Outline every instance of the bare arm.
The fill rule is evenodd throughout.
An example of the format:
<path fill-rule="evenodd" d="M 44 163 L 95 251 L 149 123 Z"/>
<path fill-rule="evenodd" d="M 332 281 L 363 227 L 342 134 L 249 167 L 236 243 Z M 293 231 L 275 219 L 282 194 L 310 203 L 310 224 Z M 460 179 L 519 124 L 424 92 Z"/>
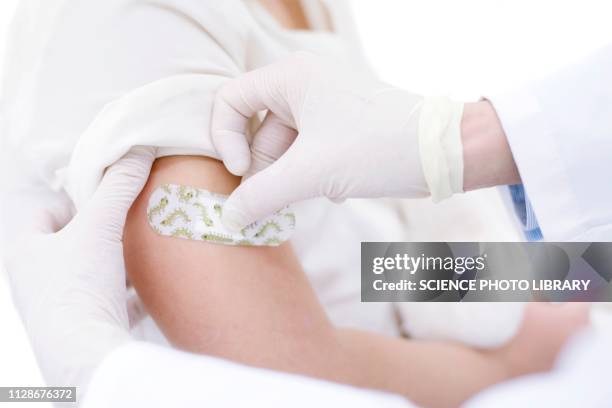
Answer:
<path fill-rule="evenodd" d="M 469 191 L 481 188 L 503 185 L 519 184 L 521 179 L 503 128 L 494 108 L 488 100 L 474 103 L 465 103 L 464 113 L 461 125 L 461 133 L 464 155 L 464 190 Z"/>
<path fill-rule="evenodd" d="M 147 198 L 157 186 L 166 183 L 176 183 L 195 186 L 222 193 L 229 193 L 240 181 L 227 172 L 221 163 L 211 159 L 192 157 L 174 157 L 157 160 L 144 191 L 129 212 L 125 233 L 125 257 L 128 274 L 147 308 L 172 344 L 186 350 L 225 358 L 254 366 L 301 374 L 366 388 L 378 389 L 401 394 L 418 403 L 430 406 L 455 406 L 483 388 L 505 379 L 519 370 L 507 361 L 515 347 L 497 352 L 482 352 L 454 344 L 411 341 L 333 327 L 317 299 L 290 245 L 286 243 L 278 247 L 233 247 L 159 236 L 148 226 L 146 215 Z"/>

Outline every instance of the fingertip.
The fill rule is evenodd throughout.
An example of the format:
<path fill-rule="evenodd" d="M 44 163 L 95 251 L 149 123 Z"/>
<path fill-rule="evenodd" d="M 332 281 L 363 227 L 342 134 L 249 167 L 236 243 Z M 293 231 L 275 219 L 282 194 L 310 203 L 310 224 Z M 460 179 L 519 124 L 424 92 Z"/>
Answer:
<path fill-rule="evenodd" d="M 132 147 L 124 157 L 131 157 L 142 158 L 145 162 L 149 161 L 151 162 L 155 160 L 157 149 L 156 147 L 152 146 L 137 145 Z"/>
<path fill-rule="evenodd" d="M 244 214 L 244 213 L 230 203 L 228 206 L 227 201 L 223 209 L 223 213 L 222 222 L 225 228 L 234 233 L 240 232 L 248 223 Z"/>
<path fill-rule="evenodd" d="M 220 157 L 229 172 L 237 176 L 243 176 L 249 169 L 251 162 L 251 151 L 246 137 L 243 133 L 231 130 L 224 130 L 218 129 L 213 131 L 213 142 Z"/>
<path fill-rule="evenodd" d="M 242 156 L 231 156 L 231 157 L 223 159 L 223 163 L 229 172 L 236 176 L 240 176 L 241 177 L 245 175 L 249 169 L 250 165 L 250 156 L 246 157 Z"/>

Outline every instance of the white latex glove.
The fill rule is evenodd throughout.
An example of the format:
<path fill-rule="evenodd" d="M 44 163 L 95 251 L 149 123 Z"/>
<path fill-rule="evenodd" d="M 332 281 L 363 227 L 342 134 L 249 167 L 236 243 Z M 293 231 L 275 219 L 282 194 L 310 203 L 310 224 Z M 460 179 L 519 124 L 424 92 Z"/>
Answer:
<path fill-rule="evenodd" d="M 129 340 L 126 300 L 126 283 L 122 242 L 123 230 L 127 213 L 148 177 L 155 154 L 154 148 L 136 147 L 108 169 L 93 198 L 64 228 L 56 232 L 58 226 L 64 225 L 63 214 L 50 214 L 44 219 L 38 220 L 39 232 L 20 241 L 5 260 L 15 303 L 31 340 L 32 346 L 46 381 L 52 386 L 79 386 L 81 395 L 93 371 L 111 350 Z"/>
<path fill-rule="evenodd" d="M 228 83 L 218 93 L 213 112 L 212 137 L 214 144 L 230 173 L 248 176 L 229 198 L 224 207 L 224 221 L 230 229 L 238 229 L 293 202 L 320 196 L 337 201 L 352 197 L 422 197 L 432 194 L 437 201 L 463 189 L 463 165 L 459 126 L 464 105 L 441 98 L 425 98 L 388 85 L 353 67 L 306 53 L 298 53 L 277 63 L 248 73 Z M 248 119 L 257 112 L 268 109 L 266 118 L 249 145 L 250 139 L 247 134 Z"/>

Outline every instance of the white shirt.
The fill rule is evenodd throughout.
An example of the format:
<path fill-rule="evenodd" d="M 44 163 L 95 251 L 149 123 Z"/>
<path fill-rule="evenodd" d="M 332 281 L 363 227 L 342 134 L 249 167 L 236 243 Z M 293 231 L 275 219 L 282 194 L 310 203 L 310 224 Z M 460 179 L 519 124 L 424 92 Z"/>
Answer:
<path fill-rule="evenodd" d="M 2 189 L 7 191 L 1 218 L 6 241 L 23 230 L 29 219 L 52 202 L 66 205 L 66 195 L 79 209 L 96 189 L 105 168 L 135 145 L 159 146 L 158 155 L 195 154 L 218 158 L 210 139 L 209 122 L 215 90 L 224 82 L 244 72 L 273 62 L 296 50 L 308 50 L 361 65 L 366 64 L 361 52 L 348 6 L 342 1 L 328 1 L 323 8 L 318 0 L 304 0 L 304 9 L 315 31 L 286 30 L 254 0 L 162 0 L 155 2 L 131 0 L 111 0 L 88 2 L 73 0 L 26 0 L 20 5 L 9 45 L 3 99 L 5 136 L 3 150 L 15 163 L 4 177 Z M 360 302 L 360 241 L 403 240 L 405 229 L 399 213 L 393 205 L 373 200 L 351 200 L 339 206 L 324 199 L 317 199 L 295 205 L 298 227 L 292 241 L 295 251 L 319 298 L 331 318 L 337 324 L 396 336 L 399 331 L 392 304 Z M 164 341 L 151 319 L 136 329 L 140 338 Z"/>

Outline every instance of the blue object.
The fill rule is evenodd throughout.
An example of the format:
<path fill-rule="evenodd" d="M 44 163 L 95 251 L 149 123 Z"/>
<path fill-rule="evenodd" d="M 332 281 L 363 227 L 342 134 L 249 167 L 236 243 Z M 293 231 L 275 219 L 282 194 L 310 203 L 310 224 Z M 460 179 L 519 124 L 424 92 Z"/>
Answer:
<path fill-rule="evenodd" d="M 515 211 L 523 226 L 523 231 L 525 236 L 528 241 L 539 241 L 543 239 L 542 233 L 534 211 L 525 192 L 525 190 L 522 184 L 508 186 L 509 188 L 513 202 Z"/>

